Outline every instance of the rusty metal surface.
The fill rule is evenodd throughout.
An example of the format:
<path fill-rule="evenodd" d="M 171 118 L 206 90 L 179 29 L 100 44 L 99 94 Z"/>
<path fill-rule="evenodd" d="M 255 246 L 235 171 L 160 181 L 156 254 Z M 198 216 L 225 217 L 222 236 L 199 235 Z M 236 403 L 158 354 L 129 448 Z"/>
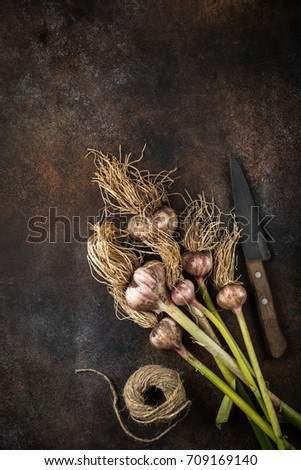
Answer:
<path fill-rule="evenodd" d="M 89 146 L 116 154 L 119 146 L 138 155 L 146 142 L 144 166 L 155 171 L 178 166 L 180 177 L 173 186 L 176 192 L 186 188 L 195 196 L 201 190 L 214 191 L 218 204 L 227 210 L 232 207 L 228 158 L 233 152 L 243 165 L 263 215 L 276 215 L 268 227 L 276 240 L 272 247 L 272 258 L 266 265 L 281 323 L 290 344 L 286 353 L 280 360 L 271 360 L 266 356 L 251 296 L 247 303 L 248 320 L 264 373 L 274 391 L 289 403 L 300 409 L 301 397 L 300 203 L 300 7 L 297 2 L 217 1 L 161 1 L 151 2 L 123 0 L 101 1 L 1 1 L 1 39 L 1 314 L 3 322 L 1 349 L 1 401 L 0 446 L 5 449 L 257 449 L 257 444 L 241 414 L 236 411 L 221 432 L 214 426 L 214 418 L 222 395 L 172 353 L 153 350 L 148 343 L 148 332 L 129 322 L 120 322 L 114 316 L 113 305 L 104 288 L 91 278 L 86 259 L 87 220 L 98 213 L 101 204 L 97 187 L 90 183 L 93 170 L 92 162 L 83 158 Z M 120 394 L 129 375 L 146 363 L 157 363 L 181 370 L 192 408 L 187 418 L 174 430 L 156 443 L 147 445 L 135 442 L 122 432 L 115 417 L 107 385 L 94 376 L 75 376 L 74 368 L 95 367 L 112 377 Z M 37 214 L 47 230 L 45 241 L 28 243 L 28 221 Z M 134 426 L 125 413 L 124 418 L 131 430 L 142 436 L 152 436 L 157 429 Z M 49 219 L 49 210 L 72 221 L 71 237 L 68 241 L 67 220 Z M 287 432 L 297 447 L 301 445 L 300 435 L 288 428 Z M 228 313 L 230 326 L 236 331 L 234 321 Z M 204 362 L 213 364 L 204 353 Z"/>

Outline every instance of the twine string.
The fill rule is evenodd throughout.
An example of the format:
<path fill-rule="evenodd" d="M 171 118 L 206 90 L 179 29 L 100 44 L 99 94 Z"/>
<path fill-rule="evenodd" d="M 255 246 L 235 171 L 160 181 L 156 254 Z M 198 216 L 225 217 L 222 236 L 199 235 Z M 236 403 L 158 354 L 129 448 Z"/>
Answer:
<path fill-rule="evenodd" d="M 150 443 L 158 440 L 169 432 L 181 421 L 187 416 L 191 403 L 186 397 L 186 393 L 179 373 L 171 369 L 163 367 L 159 365 L 147 365 L 140 368 L 130 376 L 125 385 L 123 392 L 123 397 L 128 411 L 132 419 L 141 424 L 168 423 L 168 427 L 163 431 L 151 438 L 142 438 L 132 433 L 124 423 L 118 406 L 119 398 L 117 391 L 111 379 L 105 374 L 95 369 L 90 368 L 76 369 L 76 373 L 88 372 L 95 373 L 106 381 L 109 385 L 113 400 L 113 408 L 119 423 L 125 434 L 137 441 L 146 443 Z M 163 403 L 151 405 L 146 402 L 147 391 L 152 388 L 158 389 L 162 392 L 164 399 Z"/>

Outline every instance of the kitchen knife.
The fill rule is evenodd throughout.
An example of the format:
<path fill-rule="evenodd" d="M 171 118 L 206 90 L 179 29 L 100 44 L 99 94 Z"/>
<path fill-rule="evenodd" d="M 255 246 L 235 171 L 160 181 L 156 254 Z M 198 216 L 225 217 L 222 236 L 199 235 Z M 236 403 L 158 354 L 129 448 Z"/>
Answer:
<path fill-rule="evenodd" d="M 263 232 L 259 225 L 258 208 L 254 202 L 246 180 L 242 171 L 235 157 L 231 155 L 230 160 L 230 169 L 233 199 L 237 221 L 242 230 L 242 236 L 241 243 L 246 262 L 247 272 L 254 291 L 258 314 L 263 331 L 266 347 L 270 356 L 274 358 L 279 358 L 288 346 L 280 327 L 274 305 L 270 287 L 263 265 L 263 262 L 271 257 L 267 242 Z"/>

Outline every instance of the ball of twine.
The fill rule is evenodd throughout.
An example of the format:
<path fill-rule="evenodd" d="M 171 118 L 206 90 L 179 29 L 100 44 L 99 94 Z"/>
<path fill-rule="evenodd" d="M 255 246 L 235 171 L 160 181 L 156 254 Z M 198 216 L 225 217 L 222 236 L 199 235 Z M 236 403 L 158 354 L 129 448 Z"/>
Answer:
<path fill-rule="evenodd" d="M 180 375 L 177 371 L 158 365 L 147 365 L 142 367 L 132 374 L 126 383 L 124 388 L 123 395 L 126 406 L 132 419 L 139 423 L 146 424 L 165 422 L 169 422 L 178 417 L 181 412 L 189 407 L 190 403 L 186 397 L 186 393 Z M 152 405 L 148 403 L 148 392 L 152 389 L 162 392 L 163 398 L 162 402 Z"/>
<path fill-rule="evenodd" d="M 93 372 L 107 381 L 110 387 L 113 398 L 113 407 L 120 425 L 126 434 L 137 441 L 148 443 L 153 442 L 161 438 L 177 425 L 187 414 L 189 410 L 191 402 L 186 397 L 186 393 L 179 373 L 171 369 L 158 365 L 147 365 L 142 367 L 132 374 L 127 381 L 123 391 L 123 395 L 126 406 L 130 415 L 133 420 L 141 424 L 164 423 L 168 423 L 167 428 L 158 434 L 151 438 L 142 438 L 132 433 L 123 422 L 120 411 L 118 407 L 118 394 L 112 380 L 106 375 L 101 372 L 94 369 L 77 369 L 75 373 L 84 372 Z M 160 403 L 148 404 L 148 393 L 152 388 L 159 391 L 163 394 L 163 399 Z"/>

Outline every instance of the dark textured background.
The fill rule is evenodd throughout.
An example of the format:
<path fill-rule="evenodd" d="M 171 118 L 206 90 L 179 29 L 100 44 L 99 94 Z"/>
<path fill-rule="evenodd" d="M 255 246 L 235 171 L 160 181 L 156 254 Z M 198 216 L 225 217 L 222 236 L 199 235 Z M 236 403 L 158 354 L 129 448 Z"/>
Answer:
<path fill-rule="evenodd" d="M 276 215 L 268 228 L 276 240 L 271 248 L 273 257 L 266 265 L 282 327 L 290 344 L 285 356 L 278 360 L 269 360 L 265 353 L 257 319 L 252 313 L 252 296 L 247 303 L 248 320 L 265 376 L 277 394 L 300 410 L 301 387 L 300 212 L 300 7 L 298 2 L 164 0 L 60 1 L 0 0 L 1 70 L 1 297 L 2 333 L 1 348 L 1 415 L 0 446 L 5 449 L 257 449 L 257 443 L 240 413 L 236 412 L 221 432 L 214 426 L 214 418 L 222 395 L 171 352 L 154 351 L 148 343 L 148 332 L 129 322 L 120 322 L 114 317 L 112 300 L 104 288 L 91 278 L 86 259 L 86 245 L 73 238 L 65 244 L 63 223 L 45 224 L 53 243 L 28 243 L 28 220 L 34 216 L 48 217 L 49 207 L 55 207 L 59 216 L 81 217 L 73 222 L 84 238 L 87 234 L 87 218 L 98 214 L 101 204 L 97 186 L 90 184 L 94 165 L 83 157 L 88 146 L 116 154 L 120 143 L 124 151 L 138 156 L 145 142 L 147 146 L 142 167 L 155 171 L 178 166 L 180 177 L 173 186 L 175 191 L 189 190 L 194 197 L 201 190 L 214 191 L 218 204 L 225 209 L 231 208 L 228 156 L 234 152 L 243 166 L 263 215 Z M 159 363 L 182 371 L 186 389 L 192 404 L 188 417 L 174 430 L 155 444 L 139 444 L 124 435 L 115 417 L 107 384 L 92 375 L 75 375 L 74 368 L 94 367 L 108 374 L 121 392 L 127 378 L 139 367 L 148 363 Z M 132 423 L 124 413 L 124 419 L 133 432 L 147 437 L 156 433 L 156 428 L 145 429 Z M 300 435 L 287 428 L 291 440 L 300 448 Z M 203 353 L 204 362 L 212 365 L 212 360 Z M 230 325 L 237 329 L 228 313 Z"/>

